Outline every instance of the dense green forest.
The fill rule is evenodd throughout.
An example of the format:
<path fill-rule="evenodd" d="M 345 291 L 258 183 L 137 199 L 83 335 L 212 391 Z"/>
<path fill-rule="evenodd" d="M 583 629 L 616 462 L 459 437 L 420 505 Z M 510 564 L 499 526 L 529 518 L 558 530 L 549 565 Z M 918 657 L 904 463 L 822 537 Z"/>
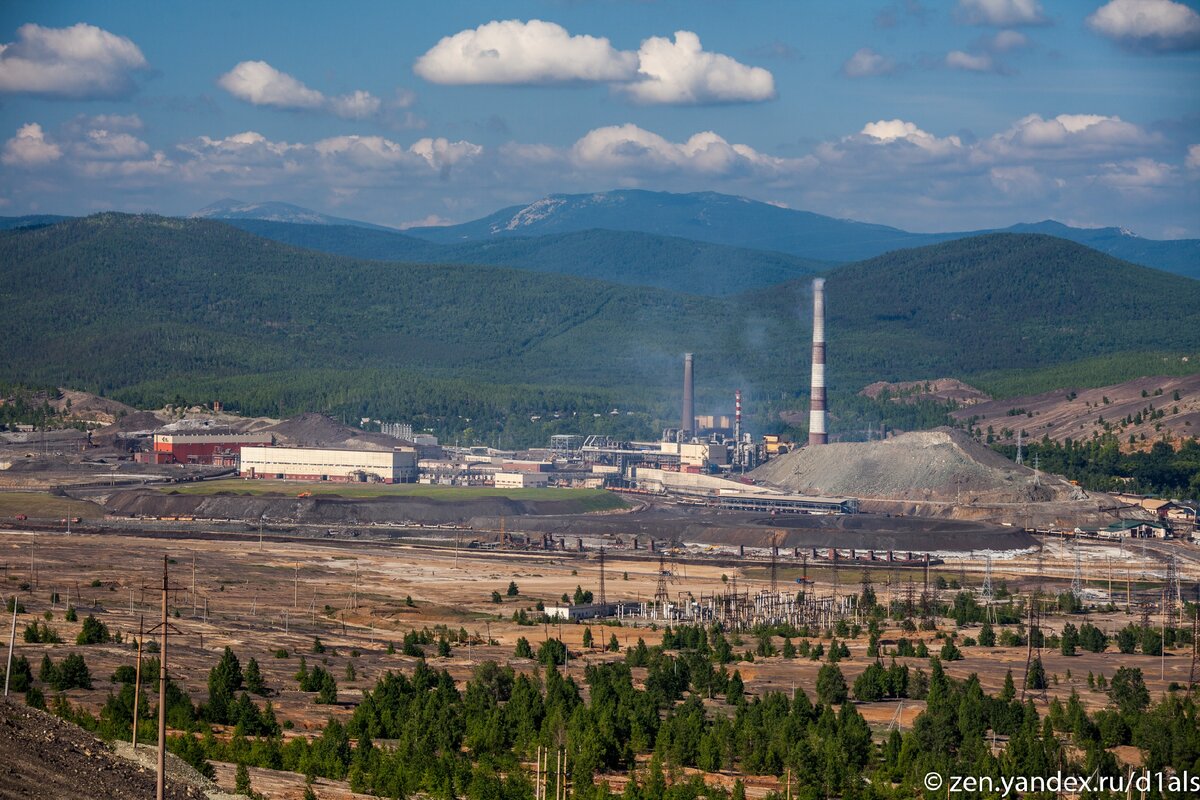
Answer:
<path fill-rule="evenodd" d="M 591 278 L 629 285 L 654 287 L 693 294 L 722 296 L 781 283 L 826 268 L 830 265 L 782 253 L 750 249 L 636 232 L 593 230 L 533 237 L 504 238 L 454 244 L 438 244 L 402 234 L 345 226 L 303 225 L 255 220 L 227 220 L 229 224 L 255 234 L 291 245 L 354 258 L 412 262 L 493 265 Z"/>
<path fill-rule="evenodd" d="M 1200 498 L 1200 444 L 1195 439 L 1184 441 L 1178 450 L 1168 443 L 1156 441 L 1148 451 L 1121 452 L 1119 440 L 1111 434 L 1096 439 L 1076 442 L 1069 439 L 1061 443 L 1045 440 L 1025 445 L 1025 460 L 1028 465 L 1036 458 L 1041 469 L 1079 481 L 1084 488 L 1097 491 L 1117 491 L 1180 498 Z M 1011 459 L 1016 457 L 1016 445 L 998 445 L 994 448 Z"/>
<path fill-rule="evenodd" d="M 811 311 L 807 279 L 726 300 L 497 267 L 359 261 L 287 246 L 211 221 L 104 214 L 41 228 L 0 233 L 0 258 L 6 279 L 0 287 L 0 378 L 13 382 L 67 386 L 94 391 L 145 407 L 180 400 L 192 404 L 220 399 L 233 409 L 262 415 L 314 410 L 340 415 L 412 420 L 445 436 L 470 430 L 485 441 L 506 433 L 509 445 L 541 444 L 552 431 L 652 435 L 675 418 L 683 351 L 697 353 L 698 412 L 730 413 L 734 388 L 743 389 L 755 431 L 782 429 L 778 412 L 806 408 Z M 852 397 L 870 381 L 984 375 L 999 384 L 1005 375 L 1032 369 L 1046 382 L 1082 359 L 1107 359 L 1106 380 L 1164 354 L 1200 353 L 1200 282 L 1127 264 L 1066 241 L 1032 235 L 991 235 L 893 254 L 829 271 L 827 288 L 832 430 L 849 434 L 882 425 L 905 428 L 941 421 L 941 408 L 901 409 Z M 1128 302 L 1128 286 L 1156 297 L 1156 313 L 1172 325 L 1114 325 L 1114 316 Z M 591 417 L 586 426 L 563 423 L 568 413 Z"/>

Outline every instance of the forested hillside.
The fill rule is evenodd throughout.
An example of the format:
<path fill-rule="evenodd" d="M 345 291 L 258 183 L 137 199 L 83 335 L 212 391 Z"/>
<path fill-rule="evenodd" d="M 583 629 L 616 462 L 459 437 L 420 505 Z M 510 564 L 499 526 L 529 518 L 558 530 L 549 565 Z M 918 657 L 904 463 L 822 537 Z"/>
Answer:
<path fill-rule="evenodd" d="M 875 373 L 880 378 L 897 371 L 916 376 L 943 375 L 966 376 L 978 373 L 1036 369 L 1100 356 L 1153 351 L 1194 351 L 1200 347 L 1200 282 L 1123 262 L 1080 245 L 1044 235 L 990 234 L 978 237 L 892 253 L 829 271 L 826 288 L 830 362 L 851 374 Z M 747 301 L 775 320 L 810 302 L 808 281 L 798 281 L 746 296 Z"/>
<path fill-rule="evenodd" d="M 682 351 L 696 352 L 699 411 L 728 412 L 733 388 L 743 388 L 761 426 L 778 424 L 777 411 L 803 408 L 807 391 L 811 303 L 807 278 L 727 300 L 495 267 L 361 261 L 294 248 L 212 221 L 104 214 L 42 228 L 1 233 L 0 379 L 94 389 L 139 405 L 222 399 L 231 407 L 254 413 L 289 413 L 302 410 L 408 418 L 436 411 L 438 430 L 527 430 L 534 439 L 553 428 L 653 431 L 658 422 L 673 419 Z M 872 381 L 1041 369 L 1046 376 L 1086 356 L 1136 364 L 1147 351 L 1200 352 L 1200 283 L 1117 261 L 1074 244 L 1043 236 L 997 235 L 898 253 L 828 272 L 830 384 L 836 398 Z M 834 424 L 845 430 L 881 421 L 877 403 L 835 402 Z M 569 422 L 572 413 L 592 417 L 586 425 Z M 1145 298 L 1154 298 L 1153 313 L 1145 313 Z"/>
<path fill-rule="evenodd" d="M 591 278 L 629 285 L 658 287 L 693 294 L 721 296 L 773 285 L 824 269 L 830 265 L 786 254 L 628 231 L 592 230 L 532 237 L 499 238 L 475 242 L 439 244 L 399 233 L 331 225 L 301 225 L 258 220 L 232 219 L 225 222 L 261 236 L 305 248 L 363 259 L 492 265 Z"/>

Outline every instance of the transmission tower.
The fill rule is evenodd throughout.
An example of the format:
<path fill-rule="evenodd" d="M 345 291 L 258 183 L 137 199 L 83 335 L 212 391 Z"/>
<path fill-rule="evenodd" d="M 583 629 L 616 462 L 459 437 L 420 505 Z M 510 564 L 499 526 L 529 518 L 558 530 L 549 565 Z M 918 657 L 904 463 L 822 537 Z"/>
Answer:
<path fill-rule="evenodd" d="M 778 592 L 778 558 L 777 535 L 773 533 L 770 550 L 769 581 L 771 594 L 775 596 Z"/>
<path fill-rule="evenodd" d="M 668 602 L 667 581 L 666 582 L 667 574 L 664 556 L 660 554 L 659 565 L 659 571 L 655 597 L 655 602 L 656 606 L 661 612 L 665 614 L 666 608 Z"/>
<path fill-rule="evenodd" d="M 910 576 L 904 587 L 904 602 L 905 616 L 910 619 L 913 615 L 915 610 L 915 585 Z"/>
<path fill-rule="evenodd" d="M 1180 594 L 1179 578 L 1177 566 L 1176 557 L 1172 556 L 1167 562 L 1166 583 L 1164 590 L 1164 614 L 1167 626 L 1174 628 L 1178 626 L 1178 617 L 1179 603 L 1181 599 Z"/>
<path fill-rule="evenodd" d="M 1200 606 L 1193 607 L 1192 622 L 1192 642 L 1193 648 L 1189 676 L 1189 692 L 1194 690 L 1200 677 L 1197 670 L 1200 670 L 1200 650 L 1197 649 L 1200 644 L 1197 639 L 1197 624 L 1200 619 Z"/>
<path fill-rule="evenodd" d="M 1077 600 L 1081 600 L 1083 595 L 1083 586 L 1080 556 L 1077 540 L 1074 549 L 1074 571 L 1071 589 L 1071 593 Z"/>
<path fill-rule="evenodd" d="M 983 586 L 981 591 L 981 595 L 985 605 L 986 616 L 991 621 L 994 613 L 994 594 L 992 578 L 992 557 L 989 551 L 985 557 L 985 573 Z"/>
<path fill-rule="evenodd" d="M 1017 435 L 1016 464 L 1023 465 L 1023 460 L 1024 456 L 1023 451 L 1023 429 L 1019 429 Z"/>
<path fill-rule="evenodd" d="M 605 558 L 605 549 L 602 545 L 599 549 L 599 603 L 602 607 L 607 606 L 606 593 Z"/>

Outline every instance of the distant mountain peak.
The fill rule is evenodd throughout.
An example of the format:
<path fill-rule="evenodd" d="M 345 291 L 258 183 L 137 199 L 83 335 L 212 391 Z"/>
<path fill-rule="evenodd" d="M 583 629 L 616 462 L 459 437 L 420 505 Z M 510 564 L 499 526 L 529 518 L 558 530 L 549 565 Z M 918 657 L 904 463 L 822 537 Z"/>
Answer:
<path fill-rule="evenodd" d="M 559 208 L 565 205 L 568 201 L 562 196 L 550 195 L 526 206 L 517 211 L 506 223 L 493 223 L 491 227 L 492 233 L 499 233 L 503 231 L 515 231 L 523 227 L 531 226 L 548 218 Z"/>
<path fill-rule="evenodd" d="M 219 220 L 250 219 L 297 224 L 320 225 L 344 225 L 381 230 L 394 230 L 386 227 L 356 220 L 337 217 L 289 203 L 277 201 L 255 202 L 248 202 L 231 198 L 225 198 L 188 215 L 192 218 L 203 218 Z"/>

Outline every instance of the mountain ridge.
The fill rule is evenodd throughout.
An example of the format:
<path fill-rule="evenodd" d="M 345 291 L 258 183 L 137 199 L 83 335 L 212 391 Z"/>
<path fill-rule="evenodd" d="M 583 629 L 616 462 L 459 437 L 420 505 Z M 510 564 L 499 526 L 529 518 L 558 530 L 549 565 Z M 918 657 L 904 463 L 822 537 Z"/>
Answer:
<path fill-rule="evenodd" d="M 255 220 L 220 220 L 248 232 L 284 243 L 338 255 L 376 260 L 496 266 L 578 276 L 634 286 L 646 286 L 711 296 L 724 296 L 771 285 L 824 270 L 828 264 L 786 254 L 631 231 L 584 230 L 530 237 L 513 237 L 448 244 L 440 244 L 398 232 L 366 230 L 344 226 L 318 226 Z"/>
<path fill-rule="evenodd" d="M 329 215 L 286 202 L 274 201 L 251 203 L 230 198 L 225 198 L 189 214 L 187 218 L 201 218 L 225 220 L 254 219 L 312 225 L 341 225 L 376 230 L 393 231 L 397 229 L 362 221 Z"/>
<path fill-rule="evenodd" d="M 918 233 L 887 226 L 790 209 L 746 198 L 710 192 L 679 194 L 641 190 L 618 190 L 587 194 L 553 194 L 523 206 L 511 206 L 476 220 L 451 226 L 408 229 L 407 234 L 443 243 L 525 234 L 596 228 L 639 231 L 792 254 L 817 261 L 842 262 L 861 260 L 887 252 L 994 233 L 1048 233 L 1136 263 L 1200 279 L 1200 239 L 1152 240 L 1117 227 L 1077 228 L 1052 220 L 971 231 Z"/>

